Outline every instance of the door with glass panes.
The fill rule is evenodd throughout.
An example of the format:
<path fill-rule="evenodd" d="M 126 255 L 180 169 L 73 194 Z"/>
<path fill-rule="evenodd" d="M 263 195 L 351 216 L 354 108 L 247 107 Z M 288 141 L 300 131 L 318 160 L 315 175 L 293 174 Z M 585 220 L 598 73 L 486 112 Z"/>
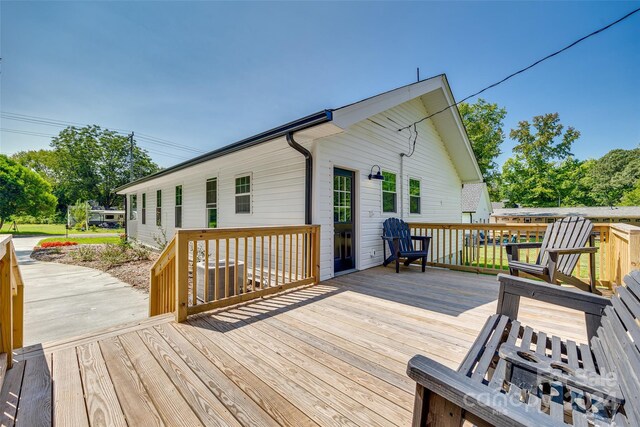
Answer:
<path fill-rule="evenodd" d="M 355 268 L 355 218 L 354 201 L 355 187 L 354 172 L 334 167 L 333 199 L 334 205 L 334 272 L 336 273 Z"/>

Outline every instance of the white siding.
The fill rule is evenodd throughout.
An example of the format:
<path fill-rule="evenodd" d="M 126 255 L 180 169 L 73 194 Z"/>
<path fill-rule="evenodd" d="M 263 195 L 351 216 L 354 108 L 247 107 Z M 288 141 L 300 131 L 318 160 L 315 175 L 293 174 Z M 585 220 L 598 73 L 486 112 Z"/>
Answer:
<path fill-rule="evenodd" d="M 206 228 L 206 181 L 210 178 L 218 177 L 218 227 L 304 224 L 304 158 L 301 154 L 289 147 L 283 138 L 196 165 L 184 170 L 145 183 L 146 187 L 135 191 L 138 195 L 138 220 L 128 222 L 129 235 L 147 244 L 155 246 L 154 237 L 161 234 L 156 225 L 156 190 L 162 189 L 162 227 L 166 230 L 167 240 L 171 239 L 175 231 L 175 186 L 183 185 L 183 228 Z M 250 173 L 252 177 L 252 214 L 235 214 L 235 177 Z M 142 193 L 147 193 L 146 224 L 141 225 L 142 205 Z"/>
<path fill-rule="evenodd" d="M 403 174 L 400 178 L 401 161 L 399 153 L 407 153 L 409 146 L 408 132 L 397 132 L 398 123 L 406 125 L 428 114 L 420 99 L 416 99 L 356 124 L 343 133 L 318 140 L 314 149 L 315 168 L 314 195 L 314 223 L 322 225 L 321 256 L 321 279 L 333 277 L 333 167 L 339 167 L 356 171 L 356 213 L 357 217 L 356 234 L 356 269 L 363 269 L 382 264 L 383 259 L 381 234 L 383 221 L 389 217 L 401 217 L 401 196 L 404 204 L 404 216 L 405 221 L 461 222 L 461 181 L 438 132 L 430 120 L 417 124 L 418 134 L 416 150 L 412 157 L 404 159 Z M 375 163 L 385 170 L 397 173 L 398 212 L 394 214 L 382 213 L 381 192 L 381 182 L 367 179 L 371 168 Z M 421 214 L 409 214 L 408 181 L 410 177 L 421 179 Z M 386 129 L 372 122 L 372 120 L 391 129 Z"/>
<path fill-rule="evenodd" d="M 401 217 L 407 221 L 442 222 L 461 222 L 461 181 L 442 139 L 431 120 L 419 124 L 416 150 L 412 157 L 403 159 L 403 172 L 401 177 L 401 154 L 409 151 L 409 132 L 396 132 L 398 124 L 407 124 L 425 116 L 427 111 L 419 98 L 357 123 L 339 134 L 301 143 L 313 152 L 314 159 L 313 222 L 321 225 L 321 279 L 333 277 L 333 167 L 339 167 L 355 171 L 356 197 L 355 203 L 356 227 L 356 269 L 363 269 L 382 264 L 383 258 L 382 235 L 382 222 L 388 217 Z M 138 219 L 135 224 L 129 224 L 130 235 L 150 245 L 155 245 L 154 236 L 161 235 L 155 224 L 156 190 L 161 189 L 163 193 L 162 224 L 169 240 L 173 237 L 174 231 L 175 185 L 183 185 L 183 228 L 206 228 L 206 179 L 218 177 L 218 227 L 304 224 L 304 194 L 305 166 L 303 156 L 288 145 L 283 138 L 200 164 L 148 182 L 136 188 L 138 196 Z M 397 174 L 398 213 L 382 213 L 381 181 L 367 179 L 371 169 L 376 163 L 386 170 Z M 235 214 L 235 177 L 246 173 L 252 173 L 252 214 Z M 409 177 L 421 180 L 421 214 L 409 214 Z M 143 192 L 147 192 L 147 209 L 146 226 L 140 223 Z M 384 124 L 388 130 L 373 122 Z"/>

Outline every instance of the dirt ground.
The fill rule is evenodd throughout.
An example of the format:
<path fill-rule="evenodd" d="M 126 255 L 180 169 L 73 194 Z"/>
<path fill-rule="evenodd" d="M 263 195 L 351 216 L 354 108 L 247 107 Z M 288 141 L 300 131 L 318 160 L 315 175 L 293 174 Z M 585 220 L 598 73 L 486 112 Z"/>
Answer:
<path fill-rule="evenodd" d="M 131 261 L 118 265 L 109 267 L 99 260 L 93 261 L 83 261 L 75 259 L 71 256 L 71 252 L 77 249 L 78 246 L 38 249 L 33 251 L 31 258 L 41 261 L 82 266 L 92 268 L 103 271 L 113 276 L 139 290 L 148 293 L 149 283 L 149 272 L 151 267 L 160 254 L 154 251 L 149 251 L 149 260 Z M 102 245 L 91 245 L 95 247 L 99 247 Z"/>

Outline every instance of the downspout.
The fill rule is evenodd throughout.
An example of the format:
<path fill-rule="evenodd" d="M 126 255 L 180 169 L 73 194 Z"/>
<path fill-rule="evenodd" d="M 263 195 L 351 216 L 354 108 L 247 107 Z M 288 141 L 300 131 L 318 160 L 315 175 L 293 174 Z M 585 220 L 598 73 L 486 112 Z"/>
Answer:
<path fill-rule="evenodd" d="M 313 160 L 311 152 L 294 140 L 293 132 L 288 132 L 286 135 L 286 140 L 291 147 L 302 154 L 305 158 L 305 224 L 312 224 L 312 174 Z"/>

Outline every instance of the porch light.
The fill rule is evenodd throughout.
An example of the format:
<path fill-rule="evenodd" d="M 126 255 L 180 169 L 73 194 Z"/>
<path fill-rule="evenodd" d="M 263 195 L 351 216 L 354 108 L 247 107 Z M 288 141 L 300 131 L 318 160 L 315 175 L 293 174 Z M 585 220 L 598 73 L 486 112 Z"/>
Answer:
<path fill-rule="evenodd" d="M 371 169 L 370 173 L 368 176 L 369 180 L 373 180 L 372 179 L 384 181 L 384 177 L 381 173 L 381 169 L 379 165 L 373 165 Z M 373 169 L 376 168 L 377 168 L 377 173 L 375 174 L 373 173 Z"/>

